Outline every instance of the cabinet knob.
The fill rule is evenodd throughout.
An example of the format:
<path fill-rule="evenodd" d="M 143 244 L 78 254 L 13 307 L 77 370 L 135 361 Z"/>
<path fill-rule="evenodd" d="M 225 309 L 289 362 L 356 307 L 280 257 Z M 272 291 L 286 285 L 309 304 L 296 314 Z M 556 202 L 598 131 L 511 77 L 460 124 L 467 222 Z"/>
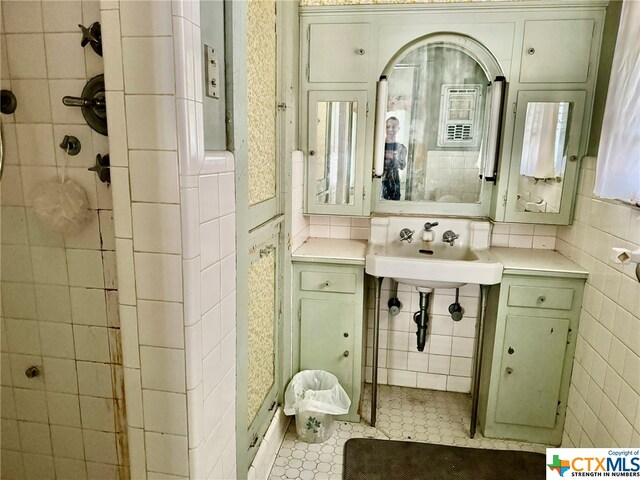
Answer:
<path fill-rule="evenodd" d="M 511 367 L 507 367 L 505 370 L 507 374 L 511 374 L 513 373 L 513 369 Z"/>
<path fill-rule="evenodd" d="M 348 332 L 344 332 L 343 336 L 346 338 L 349 337 L 349 333 Z"/>
<path fill-rule="evenodd" d="M 316 153 L 314 150 L 310 150 L 309 152 L 309 156 L 315 156 L 315 152 Z"/>
<path fill-rule="evenodd" d="M 577 155 L 573 155 L 571 156 L 570 156 L 569 160 L 572 162 L 576 162 L 578 159 Z"/>
<path fill-rule="evenodd" d="M 540 296 L 539 298 L 538 296 L 537 303 L 540 304 L 544 303 L 546 299 L 545 296 Z"/>
<path fill-rule="evenodd" d="M 330 281 L 325 281 L 324 286 L 325 287 L 329 287 L 331 285 Z"/>
<path fill-rule="evenodd" d="M 344 357 L 349 357 L 350 353 L 348 350 L 345 350 L 343 354 Z"/>
<path fill-rule="evenodd" d="M 364 55 L 366 53 L 364 49 L 360 48 L 355 50 L 356 54 L 360 55 Z"/>
<path fill-rule="evenodd" d="M 536 50 L 534 49 L 536 48 L 530 47 L 527 50 L 527 54 L 530 55 L 534 55 Z"/>

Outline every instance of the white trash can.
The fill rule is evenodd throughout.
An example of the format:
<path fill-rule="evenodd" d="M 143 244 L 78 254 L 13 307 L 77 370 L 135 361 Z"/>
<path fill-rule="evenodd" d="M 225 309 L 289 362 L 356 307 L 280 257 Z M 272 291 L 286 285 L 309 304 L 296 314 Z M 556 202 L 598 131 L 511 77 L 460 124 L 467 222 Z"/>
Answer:
<path fill-rule="evenodd" d="M 296 429 L 299 440 L 309 443 L 321 443 L 329 439 L 335 431 L 334 417 L 348 413 L 351 403 L 347 394 L 333 374 L 320 370 L 308 370 L 297 373 L 286 388 L 284 413 L 288 415 L 296 415 Z"/>

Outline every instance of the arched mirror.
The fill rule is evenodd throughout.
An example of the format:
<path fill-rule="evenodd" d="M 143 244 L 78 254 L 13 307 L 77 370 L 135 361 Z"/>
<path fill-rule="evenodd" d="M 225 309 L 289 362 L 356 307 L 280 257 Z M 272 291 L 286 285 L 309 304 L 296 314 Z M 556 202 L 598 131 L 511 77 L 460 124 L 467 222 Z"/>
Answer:
<path fill-rule="evenodd" d="M 374 210 L 383 211 L 479 215 L 485 214 L 489 199 L 487 179 L 495 180 L 496 156 L 504 80 L 499 64 L 486 48 L 471 38 L 455 34 L 435 34 L 416 41 L 403 48 L 388 65 L 379 85 L 376 125 L 376 144 L 375 173 L 381 178 L 377 188 Z M 461 204 L 469 205 L 469 209 L 460 209 Z"/>

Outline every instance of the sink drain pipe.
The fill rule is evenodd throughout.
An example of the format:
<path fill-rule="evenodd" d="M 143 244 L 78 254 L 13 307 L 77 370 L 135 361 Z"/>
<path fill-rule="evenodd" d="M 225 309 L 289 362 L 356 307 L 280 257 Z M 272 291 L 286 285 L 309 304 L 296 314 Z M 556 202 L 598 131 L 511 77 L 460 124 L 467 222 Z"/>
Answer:
<path fill-rule="evenodd" d="M 430 291 L 426 292 L 420 291 L 419 311 L 414 313 L 414 321 L 417 325 L 417 330 L 416 334 L 417 338 L 417 351 L 423 352 L 425 347 L 428 327 L 428 312 L 429 300 L 431 293 Z"/>

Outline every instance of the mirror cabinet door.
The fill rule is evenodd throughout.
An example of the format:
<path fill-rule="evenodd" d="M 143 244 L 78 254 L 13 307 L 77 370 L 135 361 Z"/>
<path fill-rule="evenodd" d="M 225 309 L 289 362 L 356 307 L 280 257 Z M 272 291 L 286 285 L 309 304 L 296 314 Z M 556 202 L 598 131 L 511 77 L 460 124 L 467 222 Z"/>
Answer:
<path fill-rule="evenodd" d="M 441 214 L 483 216 L 488 215 L 492 184 L 484 181 L 485 175 L 492 178 L 495 161 L 495 145 L 498 140 L 497 128 L 488 128 L 496 123 L 501 111 L 502 89 L 494 86 L 498 78 L 504 78 L 500 66 L 485 46 L 469 38 L 463 38 L 454 34 L 435 34 L 397 54 L 393 67 L 386 70 L 387 82 L 386 114 L 384 118 L 384 140 L 378 132 L 376 149 L 384 154 L 384 161 L 378 160 L 381 178 L 375 194 L 373 209 L 380 212 L 399 213 L 420 213 L 426 211 Z M 487 164 L 493 169 L 491 175 L 485 174 Z"/>
<path fill-rule="evenodd" d="M 345 214 L 362 215 L 363 168 L 362 163 L 366 118 L 366 92 L 310 92 L 308 140 L 307 199 L 307 213 Z"/>
<path fill-rule="evenodd" d="M 568 224 L 576 185 L 585 96 L 584 92 L 575 91 L 565 92 L 527 92 L 518 93 L 516 119 L 507 204 L 506 221 L 526 221 L 534 223 Z"/>

